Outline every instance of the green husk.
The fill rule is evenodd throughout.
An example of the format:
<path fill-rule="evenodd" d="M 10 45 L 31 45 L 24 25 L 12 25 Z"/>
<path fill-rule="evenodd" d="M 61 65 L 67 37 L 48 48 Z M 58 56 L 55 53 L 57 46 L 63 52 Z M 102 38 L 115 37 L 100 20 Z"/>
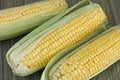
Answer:
<path fill-rule="evenodd" d="M 58 25 L 62 24 L 60 23 L 64 21 L 59 22 L 59 24 L 57 22 L 66 15 L 74 11 L 78 8 L 84 7 L 85 6 L 91 3 L 90 2 L 89 0 L 84 0 L 80 2 L 79 3 L 63 12 L 56 16 L 51 19 L 45 23 L 34 30 L 22 39 L 15 44 L 7 53 L 6 57 L 9 65 L 10 65 L 13 70 L 14 70 L 14 68 L 11 64 L 13 63 L 10 61 L 10 57 L 16 55 L 15 51 L 16 52 L 19 52 L 22 48 L 26 46 L 32 42 L 38 37 L 45 35 L 46 33 L 47 32 L 52 29 L 54 28 L 51 26 L 55 25 L 54 26 Z M 43 65 L 43 67 L 32 70 L 27 73 L 23 74 L 19 74 L 14 71 L 13 72 L 17 75 L 21 76 L 25 76 L 37 71 L 42 68 L 44 67 Z"/>
<path fill-rule="evenodd" d="M 77 44 L 79 45 L 75 46 L 77 45 L 71 46 L 71 48 L 69 48 L 69 49 L 62 52 L 54 57 L 47 65 L 42 75 L 41 80 L 50 80 L 49 77 L 49 76 L 53 76 L 51 75 L 53 74 L 55 69 L 68 57 L 73 54 L 75 54 L 73 53 L 81 49 L 88 44 L 92 42 L 98 38 L 111 31 L 111 30 L 118 29 L 119 26 L 120 29 L 120 25 L 118 25 L 114 27 L 113 27 L 109 29 L 108 29 L 100 34 L 89 41 L 82 45 L 81 46 L 81 42 Z M 118 57 L 118 58 L 108 65 L 98 72 L 87 79 L 88 80 L 89 80 L 99 74 L 103 71 L 105 70 L 113 64 L 119 60 L 120 60 L 120 57 Z M 93 36 L 88 36 L 89 38 Z M 95 34 L 97 33 L 93 33 L 93 35 Z M 83 41 L 84 43 L 85 38 Z M 98 30 L 99 32 L 99 29 Z M 72 49 L 74 50 L 71 50 Z"/>
<path fill-rule="evenodd" d="M 18 36 L 29 32 L 37 27 L 46 21 L 58 14 L 61 13 L 61 12 L 66 10 L 67 9 L 66 5 L 67 7 L 67 2 L 65 7 L 65 5 L 62 6 L 65 8 L 56 12 L 49 13 L 41 15 L 31 18 L 27 19 L 27 17 L 25 20 L 21 20 L 11 24 L 5 25 L 0 26 L 0 41 L 8 39 L 13 38 Z M 40 1 L 43 2 L 45 1 Z M 8 10 L 10 9 L 5 9 Z M 4 11 L 3 9 L 2 11 Z"/>

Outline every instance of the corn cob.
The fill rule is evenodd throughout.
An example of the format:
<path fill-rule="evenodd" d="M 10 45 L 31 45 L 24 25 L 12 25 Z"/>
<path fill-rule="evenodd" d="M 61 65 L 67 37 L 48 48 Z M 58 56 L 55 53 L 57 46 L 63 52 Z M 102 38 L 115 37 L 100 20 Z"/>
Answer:
<path fill-rule="evenodd" d="M 55 58 L 58 58 L 58 56 L 54 58 L 53 59 L 55 64 L 52 64 L 52 60 L 48 65 L 53 65 L 52 67 L 46 67 L 47 69 L 47 71 L 43 72 L 44 75 L 41 80 L 83 80 L 87 80 L 93 77 L 101 72 L 114 63 L 118 60 L 120 59 L 120 34 L 120 24 L 119 27 L 114 27 L 106 31 L 97 37 L 92 40 L 88 42 L 84 45 L 80 47 L 74 51 L 65 56 L 59 60 L 55 60 Z M 43 77 L 46 77 L 47 75 L 47 78 L 46 79 Z"/>
<path fill-rule="evenodd" d="M 24 33 L 26 33 L 43 23 L 45 21 L 56 15 L 64 10 L 68 7 L 67 2 L 66 4 L 65 0 L 48 0 L 46 1 L 42 1 L 31 4 L 30 4 L 23 6 L 13 8 L 2 10 L 0 12 L 0 40 L 3 40 L 15 37 Z"/>
<path fill-rule="evenodd" d="M 7 56 L 8 62 L 12 68 L 15 74 L 19 75 L 20 76 L 25 76 L 30 74 L 44 67 L 50 60 L 53 57 L 60 52 L 64 50 L 77 43 L 86 37 L 91 33 L 95 31 L 100 25 L 106 24 L 107 20 L 107 19 L 103 11 L 99 5 L 95 4 L 91 4 L 91 5 L 86 6 L 79 9 L 74 12 L 70 13 L 66 16 L 58 21 L 54 24 L 50 26 L 50 27 L 35 35 L 35 37 L 32 37 L 31 40 L 29 40 L 25 42 L 21 45 L 12 50 L 8 51 Z M 95 18 L 92 17 L 94 16 Z M 81 5 L 83 5 L 82 3 Z M 92 16 L 89 16 L 90 15 Z M 65 35 L 67 36 L 64 36 Z"/>

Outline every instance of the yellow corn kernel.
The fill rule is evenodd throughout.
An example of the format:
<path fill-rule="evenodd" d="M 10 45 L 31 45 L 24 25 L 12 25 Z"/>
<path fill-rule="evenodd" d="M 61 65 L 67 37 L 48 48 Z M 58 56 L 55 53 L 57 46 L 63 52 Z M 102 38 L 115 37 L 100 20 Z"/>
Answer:
<path fill-rule="evenodd" d="M 58 28 L 52 31 L 46 35 L 41 39 L 42 38 L 38 39 L 37 39 L 27 47 L 24 49 L 28 51 L 27 55 L 26 55 L 22 58 L 20 60 L 20 64 L 24 65 L 27 68 L 36 68 L 41 66 L 45 66 L 50 60 L 51 58 L 64 49 L 65 49 L 75 44 L 83 39 L 96 29 L 99 25 L 105 21 L 106 17 L 100 6 L 95 6 L 97 7 L 90 8 L 90 9 L 85 11 L 71 20 L 64 24 Z M 25 53 L 25 51 L 21 51 L 21 53 Z"/>
<path fill-rule="evenodd" d="M 0 12 L 0 26 L 14 23 L 18 21 L 19 21 L 32 18 L 34 17 L 41 16 L 49 15 L 54 14 L 61 11 L 67 7 L 66 2 L 65 4 L 65 0 L 47 0 L 49 1 L 44 1 L 38 2 L 31 4 L 30 4 L 23 6 L 13 8 L 2 10 Z"/>
<path fill-rule="evenodd" d="M 71 80 L 85 80 L 94 75 L 98 72 L 100 71 L 110 64 L 118 58 L 120 57 L 120 28 L 115 28 L 117 29 L 114 29 L 108 32 L 100 37 L 99 37 L 88 44 L 87 44 L 81 48 L 76 50 L 77 51 L 75 51 L 64 60 L 56 69 L 53 74 L 50 78 L 52 78 L 49 80 L 66 80 L 64 79 Z"/>

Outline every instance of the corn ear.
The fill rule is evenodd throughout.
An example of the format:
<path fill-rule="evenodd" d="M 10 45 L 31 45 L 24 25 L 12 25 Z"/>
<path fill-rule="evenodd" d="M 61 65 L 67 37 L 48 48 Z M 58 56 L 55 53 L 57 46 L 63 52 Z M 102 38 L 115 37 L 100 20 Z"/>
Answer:
<path fill-rule="evenodd" d="M 120 25 L 117 26 L 107 30 L 98 36 L 79 47 L 75 50 L 69 53 L 67 51 L 66 55 L 64 55 L 61 57 L 58 56 L 61 55 L 64 53 L 59 54 L 50 61 L 46 67 L 43 73 L 41 80 L 88 80 L 92 78 L 107 68 L 114 63 L 120 59 L 120 34 Z"/>
<path fill-rule="evenodd" d="M 12 8 L 3 10 L 0 11 L 0 41 L 3 40 L 15 37 L 20 35 L 24 33 L 26 33 L 32 30 L 41 24 L 45 21 L 51 18 L 61 12 L 65 10 L 68 6 L 65 0 L 45 0 L 47 1 L 42 1 L 30 4 L 29 4 L 22 6 Z"/>
<path fill-rule="evenodd" d="M 23 42 L 16 43 L 18 44 L 12 47 L 14 47 L 15 48 L 11 48 L 8 52 L 7 55 L 7 59 L 9 64 L 13 70 L 13 72 L 17 75 L 21 76 L 25 76 L 37 71 L 45 66 L 54 56 L 60 52 L 81 41 L 88 36 L 102 25 L 106 25 L 107 23 L 107 18 L 99 5 L 95 4 L 91 4 L 84 7 L 83 2 L 85 2 L 85 5 L 86 5 L 86 1 L 85 1 L 79 3 L 80 8 L 78 9 L 76 11 L 76 8 L 78 8 L 78 6 L 73 7 L 73 9 L 70 9 L 66 12 L 70 12 L 69 14 L 61 18 L 51 25 L 48 24 L 49 27 L 45 29 L 40 29 L 41 32 L 37 33 L 35 34 L 37 35 L 31 36 L 31 35 L 27 37 L 29 39 L 27 40 L 23 40 Z M 92 16 L 96 16 L 95 19 L 88 15 L 86 14 L 92 14 Z M 102 31 L 106 30 L 102 27 L 102 30 L 100 29 L 97 34 L 101 31 Z M 96 11 L 100 13 L 97 16 Z M 86 19 L 88 19 L 86 24 L 83 23 L 86 22 Z M 83 20 L 81 20 L 81 18 L 86 18 Z M 87 1 L 88 4 L 91 2 Z M 68 41 L 66 43 L 66 40 L 70 40 Z M 83 17 L 86 16 L 87 18 Z M 92 21 L 94 22 L 89 22 Z M 74 35 L 76 34 L 77 36 Z M 74 8 L 75 10 L 74 12 Z"/>

